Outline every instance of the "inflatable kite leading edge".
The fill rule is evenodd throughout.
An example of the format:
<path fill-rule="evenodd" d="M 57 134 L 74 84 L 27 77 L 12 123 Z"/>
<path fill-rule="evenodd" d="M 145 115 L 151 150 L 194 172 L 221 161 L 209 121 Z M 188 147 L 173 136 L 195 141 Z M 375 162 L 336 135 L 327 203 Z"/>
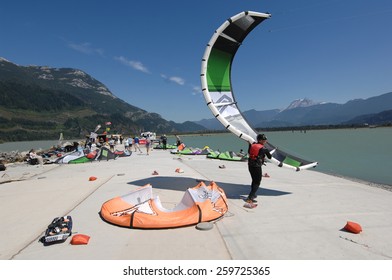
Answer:
<path fill-rule="evenodd" d="M 201 69 L 201 81 L 202 89 L 207 105 L 216 119 L 220 121 L 225 128 L 242 139 L 250 143 L 255 141 L 257 133 L 249 124 L 240 111 L 234 96 L 231 81 L 231 69 L 233 60 L 237 51 L 248 34 L 263 21 L 270 18 L 270 14 L 249 11 L 245 11 L 233 16 L 224 22 L 214 33 L 206 47 L 202 60 Z M 304 169 L 317 166 L 317 162 L 311 162 L 289 154 L 281 150 L 267 142 L 266 147 L 272 152 L 272 157 L 271 161 L 281 167 L 283 166 L 291 168 L 298 171 Z"/>

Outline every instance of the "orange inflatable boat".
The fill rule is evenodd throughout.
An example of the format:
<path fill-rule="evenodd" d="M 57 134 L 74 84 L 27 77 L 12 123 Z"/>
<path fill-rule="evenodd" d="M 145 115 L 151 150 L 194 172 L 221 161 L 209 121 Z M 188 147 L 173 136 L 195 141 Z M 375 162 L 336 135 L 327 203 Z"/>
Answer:
<path fill-rule="evenodd" d="M 173 228 L 194 225 L 199 223 L 212 221 L 222 217 L 228 210 L 227 199 L 223 190 L 216 183 L 212 182 L 207 186 L 201 181 L 199 184 L 192 188 L 187 189 L 180 203 L 172 209 L 167 209 L 163 207 L 158 196 L 153 197 L 152 190 L 152 186 L 148 184 L 128 194 L 108 200 L 102 205 L 100 213 L 101 217 L 106 221 L 113 224 L 125 227 L 134 228 L 154 229 Z"/>

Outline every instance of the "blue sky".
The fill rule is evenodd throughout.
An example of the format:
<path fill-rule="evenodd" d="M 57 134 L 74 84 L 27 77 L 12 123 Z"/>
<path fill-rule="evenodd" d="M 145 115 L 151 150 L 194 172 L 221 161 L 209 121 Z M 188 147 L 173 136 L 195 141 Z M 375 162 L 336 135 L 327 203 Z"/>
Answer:
<path fill-rule="evenodd" d="M 172 0 L 168 1 L 92 0 L 43 1 L 15 0 L 2 2 L 0 9 L 0 56 L 20 65 L 44 65 L 52 67 L 68 67 L 83 70 L 106 85 L 113 94 L 131 104 L 148 111 L 158 113 L 165 119 L 180 122 L 213 117 L 206 105 L 202 95 L 200 81 L 201 59 L 207 44 L 216 29 L 228 18 L 240 12 L 248 10 L 271 13 L 272 17 L 261 24 L 245 39 L 234 60 L 232 68 L 232 86 L 239 106 L 242 111 L 251 109 L 262 110 L 286 108 L 294 99 L 307 98 L 317 101 L 343 103 L 356 98 L 367 98 L 392 91 L 392 1 L 388 0 L 240 0 L 200 0 L 196 1 Z"/>

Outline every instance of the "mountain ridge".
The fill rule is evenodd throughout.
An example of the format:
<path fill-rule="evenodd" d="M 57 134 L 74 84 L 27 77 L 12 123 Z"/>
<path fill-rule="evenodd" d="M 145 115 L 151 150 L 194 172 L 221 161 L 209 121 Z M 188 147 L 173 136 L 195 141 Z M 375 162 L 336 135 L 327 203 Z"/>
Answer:
<path fill-rule="evenodd" d="M 160 133 L 203 132 L 210 130 L 225 130 L 215 118 L 177 123 L 163 119 L 159 114 L 136 107 L 122 100 L 116 96 L 103 84 L 82 70 L 71 68 L 58 68 L 32 65 L 26 66 L 20 66 L 0 57 L 0 141 L 17 141 L 51 139 L 56 139 L 62 131 L 67 139 L 85 137 L 98 124 L 103 124 L 108 121 L 112 122 L 111 133 L 138 134 L 143 131 L 153 131 Z M 327 102 L 316 102 L 307 98 L 294 99 L 285 109 L 275 109 L 259 111 L 255 109 L 242 112 L 244 116 L 255 129 L 303 126 L 362 124 L 377 125 L 392 122 L 389 110 L 392 110 L 392 91 L 381 95 L 363 99 L 354 99 L 342 104 Z"/>
<path fill-rule="evenodd" d="M 154 131 L 158 133 L 170 133 L 186 131 L 204 130 L 205 128 L 191 122 L 177 123 L 163 119 L 159 114 L 141 109 L 126 102 L 117 97 L 103 84 L 82 70 L 71 68 L 54 68 L 46 66 L 19 66 L 1 57 L 0 62 L 0 140 L 7 141 L 14 141 L 48 139 L 57 138 L 62 131 L 65 138 L 83 138 L 90 133 L 93 128 L 108 121 L 113 124 L 110 128 L 112 133 L 138 134 L 143 131 Z"/>
<path fill-rule="evenodd" d="M 342 104 L 327 102 L 317 102 L 307 99 L 298 99 L 293 101 L 283 110 L 277 109 L 258 111 L 253 109 L 242 112 L 244 117 L 253 128 L 272 128 L 283 127 L 306 126 L 335 125 L 360 124 L 366 123 L 376 125 L 391 123 L 392 119 L 387 117 L 390 116 L 386 113 L 381 117 L 374 117 L 384 111 L 392 110 L 392 92 L 382 94 L 365 99 L 354 99 Z M 221 124 L 215 118 L 205 119 L 194 122 L 203 126 L 209 129 L 215 129 L 219 130 L 223 129 Z M 366 116 L 370 117 L 367 120 Z"/>

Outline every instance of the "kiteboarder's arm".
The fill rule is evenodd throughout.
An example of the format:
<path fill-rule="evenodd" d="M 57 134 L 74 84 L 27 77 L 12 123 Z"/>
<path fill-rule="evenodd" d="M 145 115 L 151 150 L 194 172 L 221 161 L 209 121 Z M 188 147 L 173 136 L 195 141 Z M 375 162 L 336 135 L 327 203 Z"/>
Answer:
<path fill-rule="evenodd" d="M 265 152 L 265 154 L 268 158 L 269 159 L 273 158 L 272 157 L 272 156 L 268 149 L 264 148 Z"/>
<path fill-rule="evenodd" d="M 264 147 L 260 149 L 259 153 L 259 157 L 262 159 L 266 158 L 265 157 L 266 155 L 268 159 L 271 159 L 272 155 L 271 154 L 267 148 Z"/>

